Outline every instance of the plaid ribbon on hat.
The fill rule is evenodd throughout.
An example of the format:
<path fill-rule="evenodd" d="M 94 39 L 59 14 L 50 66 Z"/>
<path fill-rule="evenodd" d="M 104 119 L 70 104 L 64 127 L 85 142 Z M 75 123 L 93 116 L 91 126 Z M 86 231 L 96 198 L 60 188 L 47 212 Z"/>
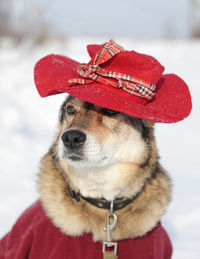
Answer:
<path fill-rule="evenodd" d="M 89 84 L 95 81 L 118 88 L 120 88 L 129 93 L 140 97 L 145 99 L 150 100 L 154 97 L 155 93 L 154 91 L 156 87 L 155 85 L 148 83 L 136 78 L 129 75 L 124 74 L 107 70 L 100 67 L 101 64 L 103 64 L 114 57 L 116 55 L 124 50 L 121 46 L 117 45 L 113 40 L 111 40 L 103 46 L 96 55 L 93 64 L 88 65 L 84 63 L 79 65 L 77 69 L 78 74 L 84 78 L 80 78 L 70 79 L 68 82 L 69 86 L 84 84 Z"/>

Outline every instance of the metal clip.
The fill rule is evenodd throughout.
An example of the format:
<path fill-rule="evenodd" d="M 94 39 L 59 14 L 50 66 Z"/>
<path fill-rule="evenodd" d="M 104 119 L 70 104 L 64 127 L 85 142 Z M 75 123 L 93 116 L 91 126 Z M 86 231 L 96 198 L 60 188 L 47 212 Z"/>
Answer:
<path fill-rule="evenodd" d="M 107 241 L 110 242 L 112 241 L 111 233 L 115 227 L 117 223 L 117 215 L 114 213 L 113 208 L 113 200 L 111 203 L 110 211 L 107 216 Z M 110 222 L 113 221 L 112 223 Z"/>
<path fill-rule="evenodd" d="M 113 201 L 111 201 L 110 210 L 110 211 L 107 216 L 107 225 L 106 229 L 107 233 L 107 241 L 105 242 L 103 242 L 103 254 L 105 251 L 107 246 L 108 247 L 114 247 L 114 252 L 116 256 L 117 254 L 117 242 L 112 242 L 112 238 L 111 233 L 115 227 L 117 223 L 117 216 L 114 212 L 113 207 Z M 112 224 L 111 222 L 112 220 Z"/>

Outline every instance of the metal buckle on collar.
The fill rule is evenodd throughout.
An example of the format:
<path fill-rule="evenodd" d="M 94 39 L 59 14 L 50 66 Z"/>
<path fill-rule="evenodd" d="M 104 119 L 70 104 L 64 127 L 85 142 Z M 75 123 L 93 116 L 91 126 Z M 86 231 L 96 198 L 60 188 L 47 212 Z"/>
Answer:
<path fill-rule="evenodd" d="M 106 229 L 107 233 L 107 241 L 104 241 L 103 244 L 103 254 L 105 254 L 106 250 L 106 248 L 113 247 L 114 247 L 114 253 L 116 257 L 117 255 L 117 242 L 113 242 L 112 239 L 111 233 L 115 227 L 117 223 L 117 216 L 114 212 L 113 207 L 113 201 L 111 201 L 110 210 L 110 211 L 107 216 L 107 225 Z M 112 224 L 111 222 L 112 220 Z"/>

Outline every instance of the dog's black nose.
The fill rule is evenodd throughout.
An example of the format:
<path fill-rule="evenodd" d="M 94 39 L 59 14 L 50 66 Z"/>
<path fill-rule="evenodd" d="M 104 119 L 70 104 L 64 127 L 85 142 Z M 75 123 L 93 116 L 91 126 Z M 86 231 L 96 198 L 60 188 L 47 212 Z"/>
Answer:
<path fill-rule="evenodd" d="M 81 131 L 77 130 L 71 130 L 64 132 L 62 136 L 61 137 L 62 140 L 64 144 L 67 148 L 73 149 L 78 148 L 82 146 L 86 140 L 86 134 Z"/>

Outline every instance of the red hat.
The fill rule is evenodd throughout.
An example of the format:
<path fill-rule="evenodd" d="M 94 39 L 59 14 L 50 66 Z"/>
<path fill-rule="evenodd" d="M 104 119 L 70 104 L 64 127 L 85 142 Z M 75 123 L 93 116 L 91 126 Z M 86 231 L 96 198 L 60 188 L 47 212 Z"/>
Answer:
<path fill-rule="evenodd" d="M 188 87 L 184 81 L 176 75 L 172 74 L 168 74 L 162 75 L 164 68 L 156 59 L 150 56 L 138 53 L 134 51 L 126 51 L 112 40 L 102 45 L 88 45 L 88 50 L 91 60 L 88 64 L 83 64 L 64 56 L 51 54 L 39 60 L 35 67 L 34 73 L 35 83 L 39 93 L 43 97 L 65 92 L 80 99 L 97 105 L 103 107 L 121 112 L 136 117 L 154 122 L 171 123 L 179 121 L 188 116 L 192 107 L 191 98 Z"/>

